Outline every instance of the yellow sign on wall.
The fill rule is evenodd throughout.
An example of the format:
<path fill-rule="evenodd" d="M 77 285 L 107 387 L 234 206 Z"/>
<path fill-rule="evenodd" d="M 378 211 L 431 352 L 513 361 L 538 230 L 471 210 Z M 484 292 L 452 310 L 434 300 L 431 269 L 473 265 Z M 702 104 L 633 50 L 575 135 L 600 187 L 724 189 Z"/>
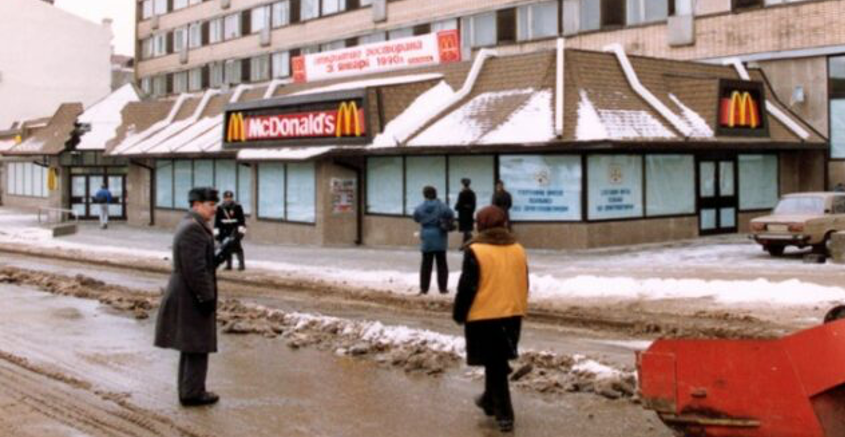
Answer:
<path fill-rule="evenodd" d="M 50 191 L 54 191 L 54 190 L 58 189 L 58 174 L 57 169 L 51 167 L 48 172 L 47 179 L 47 186 Z"/>

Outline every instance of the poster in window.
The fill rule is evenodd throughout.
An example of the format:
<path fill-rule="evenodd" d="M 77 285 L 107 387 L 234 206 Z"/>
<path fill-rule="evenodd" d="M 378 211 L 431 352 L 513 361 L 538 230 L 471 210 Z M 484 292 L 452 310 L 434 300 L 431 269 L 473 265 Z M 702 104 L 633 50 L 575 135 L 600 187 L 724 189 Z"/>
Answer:
<path fill-rule="evenodd" d="M 335 214 L 354 212 L 354 207 L 356 188 L 356 179 L 351 179 L 331 178 L 331 185 L 332 211 Z"/>
<path fill-rule="evenodd" d="M 590 220 L 598 220 L 637 217 L 643 216 L 642 199 L 642 160 L 640 156 L 634 155 L 595 155 L 588 158 L 588 182 L 589 186 L 588 207 L 588 215 Z"/>
<path fill-rule="evenodd" d="M 513 205 L 510 211 L 510 218 L 515 221 L 565 221 L 581 219 L 581 156 L 541 155 L 508 155 L 500 157 L 500 177 L 513 199 Z"/>

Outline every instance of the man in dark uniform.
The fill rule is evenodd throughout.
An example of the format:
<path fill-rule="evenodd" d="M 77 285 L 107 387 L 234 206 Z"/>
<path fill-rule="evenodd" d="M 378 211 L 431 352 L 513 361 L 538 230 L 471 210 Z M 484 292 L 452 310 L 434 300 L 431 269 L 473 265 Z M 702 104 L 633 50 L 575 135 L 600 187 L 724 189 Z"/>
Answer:
<path fill-rule="evenodd" d="M 458 213 L 459 221 L 458 229 L 463 233 L 463 243 L 466 244 L 472 237 L 472 233 L 474 226 L 474 215 L 476 208 L 476 196 L 473 190 L 470 188 L 471 180 L 464 177 L 461 181 L 463 188 L 459 194 L 457 201 L 455 205 L 455 209 Z"/>
<path fill-rule="evenodd" d="M 188 195 L 191 209 L 177 227 L 173 241 L 173 269 L 158 314 L 155 336 L 155 346 L 181 351 L 178 374 L 179 400 L 185 406 L 213 404 L 220 399 L 216 394 L 206 391 L 205 383 L 208 369 L 208 354 L 217 352 L 216 323 L 217 288 L 215 271 L 216 267 L 213 232 L 208 223 L 214 217 L 218 200 L 218 192 L 212 188 L 193 188 Z"/>
<path fill-rule="evenodd" d="M 218 240 L 222 242 L 231 235 L 234 239 L 231 250 L 226 258 L 226 270 L 232 270 L 232 253 L 237 254 L 239 266 L 239 270 L 245 270 L 244 254 L 241 240 L 246 232 L 246 224 L 243 210 L 240 204 L 234 201 L 233 191 L 226 191 L 223 196 L 223 203 L 218 206 L 215 219 L 215 232 Z"/>

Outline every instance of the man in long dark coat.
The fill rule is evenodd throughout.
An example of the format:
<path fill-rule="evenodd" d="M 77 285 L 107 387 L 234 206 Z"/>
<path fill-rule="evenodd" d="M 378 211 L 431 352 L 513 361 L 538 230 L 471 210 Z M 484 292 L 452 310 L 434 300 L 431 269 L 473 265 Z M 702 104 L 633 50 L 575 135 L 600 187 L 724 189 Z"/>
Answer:
<path fill-rule="evenodd" d="M 215 214 L 218 197 L 217 191 L 211 188 L 193 188 L 188 195 L 191 209 L 178 226 L 173 241 L 173 269 L 158 314 L 155 337 L 155 346 L 180 350 L 178 381 L 180 403 L 186 406 L 212 404 L 220 400 L 217 395 L 206 390 L 205 384 L 208 367 L 208 354 L 217 352 L 216 321 L 217 290 L 213 232 L 209 224 Z"/>
<path fill-rule="evenodd" d="M 238 256 L 239 270 L 245 270 L 244 252 L 241 241 L 246 232 L 246 226 L 245 217 L 242 206 L 234 200 L 234 195 L 232 191 L 226 191 L 223 196 L 223 203 L 217 207 L 215 219 L 215 229 L 217 239 L 222 242 L 228 237 L 233 237 L 233 242 L 231 245 L 231 250 L 226 258 L 226 270 L 232 270 L 232 252 Z"/>
<path fill-rule="evenodd" d="M 465 177 L 461 182 L 463 186 L 462 190 L 459 194 L 457 201 L 455 205 L 455 209 L 458 213 L 458 230 L 463 233 L 463 242 L 464 244 L 472 238 L 472 233 L 474 226 L 474 215 L 476 208 L 476 196 L 473 190 L 470 188 L 471 180 Z"/>

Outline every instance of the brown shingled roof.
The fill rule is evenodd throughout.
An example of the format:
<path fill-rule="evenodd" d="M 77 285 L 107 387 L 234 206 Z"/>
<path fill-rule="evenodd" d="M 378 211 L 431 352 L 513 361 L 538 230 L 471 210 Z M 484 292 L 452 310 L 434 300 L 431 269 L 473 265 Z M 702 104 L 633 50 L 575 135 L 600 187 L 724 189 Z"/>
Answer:
<path fill-rule="evenodd" d="M 65 150 L 67 142 L 74 127 L 74 123 L 76 119 L 83 111 L 83 105 L 80 103 L 65 103 L 60 105 L 56 112 L 51 118 L 47 126 L 36 130 L 21 143 L 4 152 L 4 155 L 28 156 L 37 155 L 56 155 Z"/>
<path fill-rule="evenodd" d="M 118 127 L 115 137 L 107 143 L 106 150 L 108 155 L 131 133 L 143 132 L 154 124 L 165 119 L 175 104 L 175 100 L 147 100 L 149 101 L 133 102 L 126 105 L 122 111 L 122 115 L 123 123 Z"/>

